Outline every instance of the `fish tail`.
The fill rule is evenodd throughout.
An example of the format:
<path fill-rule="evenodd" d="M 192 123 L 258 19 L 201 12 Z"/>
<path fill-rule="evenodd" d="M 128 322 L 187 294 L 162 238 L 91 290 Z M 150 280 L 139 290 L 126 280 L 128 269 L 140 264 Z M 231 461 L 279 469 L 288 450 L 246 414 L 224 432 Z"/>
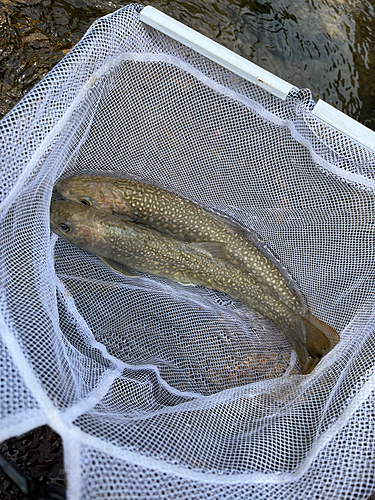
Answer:
<path fill-rule="evenodd" d="M 339 335 L 335 331 L 335 330 L 309 313 L 306 313 L 302 319 L 306 332 L 306 348 L 313 357 L 322 357 L 338 343 L 340 339 Z"/>
<path fill-rule="evenodd" d="M 301 366 L 301 370 L 303 375 L 309 374 L 320 360 L 320 358 L 309 354 L 307 347 L 301 343 L 293 341 L 292 346 L 296 352 L 300 362 Z"/>
<path fill-rule="evenodd" d="M 302 374 L 309 374 L 319 362 L 323 356 L 329 352 L 340 340 L 339 336 L 333 329 L 323 322 L 319 320 L 307 312 L 301 316 L 296 317 L 297 322 L 293 326 L 290 324 L 288 339 L 295 350 L 300 361 Z"/>

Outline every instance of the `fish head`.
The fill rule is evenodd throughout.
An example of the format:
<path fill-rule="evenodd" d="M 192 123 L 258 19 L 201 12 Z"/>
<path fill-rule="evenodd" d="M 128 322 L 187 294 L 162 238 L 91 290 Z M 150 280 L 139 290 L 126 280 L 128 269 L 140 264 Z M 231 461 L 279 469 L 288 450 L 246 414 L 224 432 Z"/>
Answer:
<path fill-rule="evenodd" d="M 53 232 L 78 247 L 90 252 L 95 244 L 96 249 L 100 246 L 105 247 L 106 242 L 103 238 L 103 234 L 100 223 L 100 218 L 96 217 L 98 211 L 83 205 L 68 201 L 52 201 L 50 207 L 50 225 Z"/>
<path fill-rule="evenodd" d="M 132 210 L 129 204 L 125 200 L 134 196 L 135 190 L 133 186 L 134 182 L 123 179 L 117 179 L 109 177 L 99 176 L 81 175 L 60 180 L 56 185 L 57 191 L 67 200 L 82 204 L 84 206 L 97 208 L 107 212 L 116 214 L 120 211 L 124 216 L 132 217 Z M 121 183 L 121 189 L 117 188 L 120 181 Z"/>

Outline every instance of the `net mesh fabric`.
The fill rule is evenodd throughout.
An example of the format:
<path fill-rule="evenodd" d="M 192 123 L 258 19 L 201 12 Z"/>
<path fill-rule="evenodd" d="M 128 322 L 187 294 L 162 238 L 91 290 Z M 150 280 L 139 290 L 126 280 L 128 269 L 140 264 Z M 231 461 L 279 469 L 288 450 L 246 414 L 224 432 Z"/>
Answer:
<path fill-rule="evenodd" d="M 47 422 L 63 437 L 69 498 L 270 498 L 298 499 L 312 491 L 310 498 L 366 498 L 375 488 L 371 474 L 374 462 L 374 331 L 374 180 L 375 154 L 312 116 L 310 93 L 294 89 L 284 102 L 139 22 L 140 6 L 131 5 L 97 21 L 71 52 L 0 122 L 1 189 L 0 242 L 1 386 L 1 439 L 5 439 Z M 270 321 L 222 293 L 198 287 L 188 287 L 143 273 L 137 278 L 119 275 L 85 252 L 81 252 L 49 231 L 49 204 L 57 179 L 83 173 L 135 178 L 168 189 L 207 208 L 218 210 L 259 235 L 298 283 L 312 313 L 340 332 L 341 340 L 308 377 L 300 375 L 298 360 L 284 336 Z"/>

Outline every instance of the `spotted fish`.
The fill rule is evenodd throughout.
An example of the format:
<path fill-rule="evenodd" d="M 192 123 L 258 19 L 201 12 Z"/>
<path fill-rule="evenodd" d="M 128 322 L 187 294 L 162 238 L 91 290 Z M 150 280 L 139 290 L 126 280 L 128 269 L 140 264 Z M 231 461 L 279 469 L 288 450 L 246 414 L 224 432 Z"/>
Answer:
<path fill-rule="evenodd" d="M 56 186 L 59 193 L 66 199 L 107 211 L 115 215 L 125 216 L 138 223 L 146 225 L 166 234 L 185 242 L 220 242 L 225 244 L 227 259 L 233 263 L 241 266 L 271 294 L 275 295 L 298 314 L 304 306 L 304 301 L 297 289 L 293 285 L 285 269 L 280 270 L 271 262 L 272 256 L 264 246 L 261 251 L 261 241 L 249 233 L 243 234 L 244 230 L 232 222 L 204 209 L 196 204 L 159 187 L 132 180 L 99 176 L 82 175 L 61 180 Z M 268 258 L 263 254 L 268 252 Z M 282 268 L 281 262 L 278 267 Z M 248 240 L 252 236 L 252 241 Z"/>
<path fill-rule="evenodd" d="M 314 348 L 315 352 L 324 352 L 325 339 L 316 334 L 316 329 L 321 330 L 328 338 L 332 348 L 339 342 L 339 336 L 333 329 L 320 322 L 309 313 L 306 303 L 287 271 L 253 233 L 245 232 L 231 221 L 206 210 L 194 203 L 168 191 L 152 185 L 132 180 L 100 176 L 82 175 L 61 180 L 57 185 L 57 189 L 66 199 L 104 210 L 116 215 L 129 217 L 133 221 L 156 229 L 163 234 L 169 235 L 186 242 L 219 242 L 225 245 L 225 258 L 249 273 L 264 289 L 267 293 L 275 296 L 293 311 L 315 326 L 312 330 L 307 324 L 305 342 Z"/>
<path fill-rule="evenodd" d="M 300 315 L 274 295 L 267 292 L 261 284 L 238 266 L 228 261 L 226 257 L 227 246 L 220 242 L 185 242 L 167 235 L 104 211 L 73 202 L 65 201 L 52 201 L 51 206 L 51 228 L 56 233 L 78 247 L 99 256 L 113 268 L 125 274 L 135 274 L 133 270 L 150 273 L 182 283 L 198 285 L 224 292 L 254 309 L 273 321 L 284 332 L 300 359 L 303 373 L 309 373 L 323 355 L 333 347 L 329 338 L 338 335 L 330 328 L 302 310 Z M 319 350 L 314 346 L 319 343 Z"/>

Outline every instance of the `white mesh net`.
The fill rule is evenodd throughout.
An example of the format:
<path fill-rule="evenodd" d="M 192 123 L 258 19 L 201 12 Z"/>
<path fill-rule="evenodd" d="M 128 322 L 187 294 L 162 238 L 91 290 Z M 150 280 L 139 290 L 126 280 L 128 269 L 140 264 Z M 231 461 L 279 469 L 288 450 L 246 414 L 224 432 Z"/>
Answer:
<path fill-rule="evenodd" d="M 96 22 L 83 39 L 0 123 L 1 187 L 0 315 L 1 331 L 0 437 L 1 441 L 48 422 L 63 438 L 69 498 L 239 499 L 366 498 L 374 489 L 374 389 L 375 213 L 374 180 L 375 154 L 316 119 L 310 112 L 314 104 L 308 92 L 295 89 L 284 102 L 139 22 L 140 7 L 132 5 Z M 292 274 L 305 297 L 312 313 L 340 333 L 341 341 L 308 376 L 300 375 L 297 358 L 284 336 L 270 322 L 224 294 L 198 287 L 186 287 L 154 276 L 123 277 L 50 232 L 49 207 L 54 185 L 59 178 L 83 173 L 129 177 L 156 184 L 208 208 L 219 210 L 258 234 Z"/>

